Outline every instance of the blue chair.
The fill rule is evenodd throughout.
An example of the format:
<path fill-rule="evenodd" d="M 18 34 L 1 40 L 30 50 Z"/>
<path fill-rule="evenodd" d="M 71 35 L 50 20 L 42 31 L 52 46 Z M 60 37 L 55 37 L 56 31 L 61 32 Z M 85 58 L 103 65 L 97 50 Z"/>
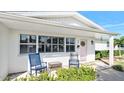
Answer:
<path fill-rule="evenodd" d="M 30 73 L 31 75 L 33 70 L 34 70 L 36 75 L 37 75 L 37 71 L 41 71 L 44 70 L 42 69 L 47 70 L 47 62 L 42 62 L 40 58 L 40 54 L 38 53 L 34 53 L 36 54 L 29 54 L 30 68 Z"/>
<path fill-rule="evenodd" d="M 79 68 L 79 64 L 78 53 L 70 53 L 69 65 L 69 69 L 71 66 L 75 66 Z"/>

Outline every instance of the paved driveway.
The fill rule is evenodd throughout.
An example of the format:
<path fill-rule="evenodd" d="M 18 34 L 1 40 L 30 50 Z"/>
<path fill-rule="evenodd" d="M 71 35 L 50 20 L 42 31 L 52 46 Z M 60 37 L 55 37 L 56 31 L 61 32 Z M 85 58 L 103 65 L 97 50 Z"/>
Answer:
<path fill-rule="evenodd" d="M 97 70 L 97 81 L 124 81 L 124 72 L 117 71 L 111 68 L 107 65 L 105 63 L 98 61 L 100 62 L 96 62 Z"/>

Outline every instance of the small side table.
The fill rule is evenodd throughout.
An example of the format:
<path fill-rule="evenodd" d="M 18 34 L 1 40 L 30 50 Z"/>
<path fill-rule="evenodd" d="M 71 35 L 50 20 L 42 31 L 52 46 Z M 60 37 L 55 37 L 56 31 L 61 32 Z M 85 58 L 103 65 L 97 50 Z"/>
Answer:
<path fill-rule="evenodd" d="M 49 69 L 51 70 L 55 69 L 53 70 L 60 68 L 62 68 L 62 63 L 60 62 L 49 62 L 48 65 Z"/>

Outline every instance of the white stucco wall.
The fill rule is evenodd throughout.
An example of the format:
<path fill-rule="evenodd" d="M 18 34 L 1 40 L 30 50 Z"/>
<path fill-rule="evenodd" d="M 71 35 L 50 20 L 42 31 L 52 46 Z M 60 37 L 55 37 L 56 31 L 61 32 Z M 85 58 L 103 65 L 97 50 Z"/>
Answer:
<path fill-rule="evenodd" d="M 28 69 L 29 63 L 28 65 L 28 61 L 29 57 L 28 59 L 28 54 L 19 54 L 19 46 L 20 48 L 19 43 L 20 38 L 19 40 L 20 33 L 21 34 L 30 34 L 37 35 L 37 34 L 33 32 L 29 33 L 17 31 L 11 31 L 9 39 L 9 73 L 14 73 L 18 72 L 27 71 Z M 65 65 L 69 65 L 67 64 L 66 64 L 69 58 L 69 56 L 68 58 L 69 53 L 44 53 L 40 55 L 42 56 L 40 57 L 44 60 L 42 61 L 49 62 L 58 61 L 63 63 L 63 67 Z M 43 34 L 38 34 L 41 35 Z"/>
<path fill-rule="evenodd" d="M 10 35 L 9 33 L 9 65 L 8 63 L 9 67 L 8 70 L 9 68 L 9 73 L 14 73 L 24 71 L 28 70 L 27 69 L 27 61 L 28 57 L 26 55 L 24 56 L 20 55 L 19 52 L 19 44 L 20 40 L 19 42 L 20 35 L 19 37 L 19 32 L 14 31 L 11 31 Z"/>
<path fill-rule="evenodd" d="M 0 23 L 0 80 L 4 79 L 8 73 L 8 35 L 9 31 L 8 30 L 4 25 Z"/>
<path fill-rule="evenodd" d="M 88 59 L 85 61 L 89 62 L 87 61 L 94 61 L 95 57 L 95 52 L 94 54 L 95 50 L 93 49 L 95 49 L 93 45 L 91 45 L 91 39 L 86 38 L 82 37 L 78 38 L 80 37 L 70 35 L 70 36 L 69 35 L 65 35 L 64 33 L 64 35 L 57 33 L 59 34 L 43 33 L 41 30 L 40 32 L 34 31 L 30 31 L 14 30 L 8 30 L 5 26 L 1 25 L 0 26 L 0 43 L 1 41 L 0 46 L 0 80 L 4 79 L 7 75 L 9 73 L 14 73 L 18 72 L 27 71 L 28 69 L 29 64 L 28 59 L 28 55 L 26 54 L 19 54 L 20 46 L 19 41 L 20 43 L 20 34 L 26 34 L 39 35 L 56 36 L 66 37 L 72 37 L 76 38 L 76 44 L 77 44 L 76 46 L 80 43 L 79 42 L 80 38 L 82 41 L 83 39 L 87 40 L 87 55 L 88 55 L 86 59 Z M 63 66 L 68 66 L 69 57 L 70 53 L 69 53 L 63 52 L 65 53 L 42 53 L 41 56 L 43 60 L 43 61 L 48 62 L 53 62 L 57 61 L 62 62 Z M 76 48 L 76 52 L 78 49 Z"/>
<path fill-rule="evenodd" d="M 19 54 L 19 46 L 20 48 L 19 44 L 20 40 L 19 42 L 20 38 L 19 39 L 20 35 L 21 34 L 25 34 L 40 35 L 45 35 L 41 33 L 43 32 L 38 32 L 30 31 L 32 32 L 22 31 L 14 31 L 13 29 L 9 35 L 9 73 L 14 73 L 23 71 L 27 71 L 28 69 L 28 55 L 26 54 Z M 63 66 L 67 66 L 68 64 L 69 57 L 69 53 L 42 53 L 41 56 L 43 60 L 43 61 L 48 62 L 53 62 L 58 61 L 63 63 Z M 51 34 L 48 34 L 48 36 L 51 36 Z M 56 35 L 54 36 L 59 36 L 57 35 Z M 64 34 L 63 37 L 65 37 Z"/>
<path fill-rule="evenodd" d="M 41 32 L 29 31 L 31 32 L 25 31 L 17 31 L 13 30 L 9 35 L 9 73 L 14 73 L 23 71 L 27 71 L 28 69 L 29 64 L 28 63 L 28 55 L 26 54 L 19 54 L 19 40 L 20 34 L 26 34 L 41 35 L 46 35 Z M 62 62 L 63 66 L 68 66 L 69 56 L 70 53 L 69 53 L 63 52 L 65 53 L 42 53 L 41 56 L 43 60 L 43 61 L 48 62 L 53 62 L 57 61 Z M 87 63 L 89 61 L 94 61 L 95 57 L 95 50 L 93 45 L 91 45 L 91 40 L 89 40 L 87 44 L 87 61 L 86 59 Z M 56 35 L 54 33 L 54 36 L 70 37 L 74 37 L 75 36 Z M 75 37 L 76 39 L 77 40 L 81 40 L 77 37 Z M 46 34 L 47 36 L 51 36 L 51 34 Z"/>

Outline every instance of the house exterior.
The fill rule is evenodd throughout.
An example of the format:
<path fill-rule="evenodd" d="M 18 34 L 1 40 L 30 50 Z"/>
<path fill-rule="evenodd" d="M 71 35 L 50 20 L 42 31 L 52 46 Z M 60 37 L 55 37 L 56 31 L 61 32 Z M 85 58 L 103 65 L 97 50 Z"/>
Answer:
<path fill-rule="evenodd" d="M 83 16 L 76 12 L 0 12 L 0 64 L 0 80 L 4 79 L 8 74 L 9 73 L 15 73 L 24 71 L 28 71 L 29 62 L 28 61 L 28 54 L 30 53 L 34 53 L 38 52 L 41 54 L 41 58 L 46 62 L 53 62 L 57 61 L 62 62 L 63 66 L 68 66 L 68 63 L 70 52 L 78 52 L 79 56 L 80 63 L 95 61 L 95 47 L 97 47 L 95 42 L 97 41 L 102 42 L 99 40 L 101 37 L 107 39 L 108 42 L 109 40 L 109 49 L 110 53 L 109 60 L 111 66 L 113 62 L 113 36 L 118 34 L 110 32 L 109 32 L 104 29 L 100 26 L 91 21 Z"/>
<path fill-rule="evenodd" d="M 114 49 L 117 50 L 124 50 L 124 45 L 122 44 L 119 48 L 117 44 Z"/>

